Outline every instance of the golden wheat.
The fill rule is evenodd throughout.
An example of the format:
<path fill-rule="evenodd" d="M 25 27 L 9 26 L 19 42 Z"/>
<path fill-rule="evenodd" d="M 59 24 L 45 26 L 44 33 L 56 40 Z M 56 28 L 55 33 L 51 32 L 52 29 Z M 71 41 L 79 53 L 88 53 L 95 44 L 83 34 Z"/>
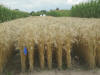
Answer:
<path fill-rule="evenodd" d="M 89 19 L 85 18 L 81 19 L 82 18 L 78 18 L 66 17 L 68 18 L 63 17 L 59 18 L 51 17 L 29 17 L 29 18 L 14 20 L 14 21 L 2 23 L 0 26 L 0 71 L 2 71 L 4 67 L 3 67 L 7 62 L 8 56 L 9 58 L 12 54 L 14 50 L 14 46 L 16 46 L 16 48 L 19 48 L 20 52 L 22 69 L 24 72 L 27 67 L 26 66 L 26 58 L 28 54 L 29 60 L 30 70 L 33 71 L 34 65 L 34 58 L 35 50 L 34 48 L 37 43 L 38 47 L 38 50 L 40 67 L 43 69 L 44 68 L 46 63 L 45 58 L 47 59 L 47 64 L 49 69 L 53 68 L 52 67 L 53 59 L 51 58 L 54 58 L 53 53 L 54 52 L 55 52 L 56 56 L 56 59 L 55 59 L 57 62 L 58 68 L 61 69 L 63 64 L 62 58 L 63 54 L 63 50 L 65 50 L 66 64 L 67 67 L 70 68 L 72 64 L 71 63 L 71 53 L 73 50 L 76 54 L 78 56 L 82 59 L 88 64 L 90 68 L 93 68 L 97 65 L 95 64 L 100 65 L 100 60 L 99 62 L 100 56 L 99 51 L 100 53 L 100 46 L 99 48 L 100 42 L 100 25 L 99 27 L 100 20 L 98 19 Z M 28 51 L 28 53 L 26 56 L 24 53 L 24 47 L 26 47 Z M 53 44 L 56 49 L 54 49 L 52 48 Z M 17 43 L 18 41 L 18 45 Z M 52 50 L 56 50 L 54 51 Z"/>

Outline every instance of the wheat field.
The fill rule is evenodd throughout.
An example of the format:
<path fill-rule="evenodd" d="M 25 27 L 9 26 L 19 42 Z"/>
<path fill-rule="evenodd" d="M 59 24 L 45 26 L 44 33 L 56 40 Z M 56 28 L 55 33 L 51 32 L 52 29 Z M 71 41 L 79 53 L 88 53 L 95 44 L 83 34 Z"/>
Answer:
<path fill-rule="evenodd" d="M 95 66 L 100 66 L 100 46 L 99 48 L 100 42 L 100 19 L 96 19 L 92 18 L 93 19 L 83 18 L 64 17 L 58 17 L 60 18 L 48 16 L 44 17 L 39 17 L 35 16 L 37 17 L 33 17 L 23 18 L 19 19 L 3 23 L 0 24 L 0 71 L 2 72 L 8 60 L 11 60 L 12 55 L 13 57 L 13 53 L 17 48 L 20 52 L 21 62 L 22 71 L 25 71 L 27 67 L 26 65 L 27 61 L 27 57 L 28 55 L 29 64 L 29 68 L 32 72 L 34 68 L 34 63 L 38 61 L 35 61 L 35 58 L 40 60 L 38 65 L 39 65 L 41 69 L 43 69 L 47 66 L 44 64 L 47 64 L 48 68 L 51 69 L 53 68 L 53 62 L 55 59 L 57 66 L 58 69 L 62 69 L 62 66 L 64 62 L 66 65 L 66 67 L 71 68 L 72 66 L 72 53 L 77 56 L 81 59 L 87 64 L 90 69 L 97 67 Z M 38 52 L 38 57 L 40 58 L 35 57 L 36 51 Z M 26 55 L 24 52 L 24 48 L 28 49 L 27 50 Z M 35 49 L 35 47 L 37 44 L 38 49 Z M 66 61 L 62 61 L 64 56 L 65 59 L 63 59 Z"/>

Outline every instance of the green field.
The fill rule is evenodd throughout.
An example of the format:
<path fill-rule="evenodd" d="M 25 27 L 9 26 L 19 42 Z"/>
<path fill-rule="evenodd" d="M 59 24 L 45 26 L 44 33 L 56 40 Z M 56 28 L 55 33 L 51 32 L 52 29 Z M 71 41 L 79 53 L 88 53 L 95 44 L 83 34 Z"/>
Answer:
<path fill-rule="evenodd" d="M 80 17 L 93 18 L 100 18 L 100 0 L 90 0 L 90 1 L 85 3 L 81 3 L 72 7 L 71 12 L 71 16 L 76 17 Z"/>
<path fill-rule="evenodd" d="M 29 13 L 27 12 L 20 11 L 16 9 L 17 10 L 12 10 L 2 5 L 0 5 L 0 22 L 8 21 L 11 20 L 24 17 L 28 17 L 29 15 Z"/>

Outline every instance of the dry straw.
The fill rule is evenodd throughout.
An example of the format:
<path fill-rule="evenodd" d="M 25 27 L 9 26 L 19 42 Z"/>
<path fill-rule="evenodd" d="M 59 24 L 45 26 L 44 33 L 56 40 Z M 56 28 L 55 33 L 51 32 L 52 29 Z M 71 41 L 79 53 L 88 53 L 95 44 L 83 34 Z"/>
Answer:
<path fill-rule="evenodd" d="M 37 23 L 33 23 L 33 25 L 29 25 L 24 27 L 20 33 L 21 33 L 19 39 L 19 47 L 24 46 L 22 45 L 27 46 L 28 48 L 28 51 L 30 51 L 30 49 L 29 47 L 30 47 L 34 47 L 35 46 L 31 45 L 28 47 L 28 46 L 27 45 L 34 42 L 29 40 L 34 40 L 35 44 L 38 44 L 39 51 L 38 49 L 39 56 L 39 60 L 41 61 L 39 61 L 41 69 L 43 69 L 45 66 L 45 52 L 47 56 L 47 64 L 49 69 L 53 68 L 52 67 L 52 60 L 53 56 L 52 54 L 53 50 L 52 48 L 52 44 L 55 44 L 55 47 L 57 47 L 56 52 L 55 50 L 56 54 L 56 59 L 54 60 L 57 60 L 58 68 L 61 69 L 62 67 L 62 58 L 63 44 L 67 45 L 66 46 L 65 51 L 66 49 L 66 63 L 68 67 L 71 67 L 71 45 L 72 37 L 73 35 L 69 33 L 71 32 L 70 28 L 71 26 L 68 27 L 68 28 L 67 27 L 67 26 L 57 23 L 53 24 L 54 22 L 51 24 L 51 23 L 47 25 L 45 25 L 45 22 L 43 22 L 39 24 Z M 21 60 L 22 64 L 22 69 L 23 69 L 27 68 L 25 66 L 25 58 L 26 58 L 23 54 L 22 51 L 23 53 L 23 49 L 21 47 L 20 49 L 20 50 L 22 54 L 21 53 L 22 60 L 21 58 L 22 62 Z M 31 60 L 33 59 L 29 58 L 30 63 L 31 65 Z M 47 49 L 45 49 L 45 44 L 47 45 Z M 29 53 L 28 55 L 29 55 L 33 56 Z M 66 30 L 66 28 L 67 28 L 69 30 Z M 21 40 L 22 42 L 22 43 L 20 42 Z M 33 60 L 34 62 L 34 59 Z"/>
<path fill-rule="evenodd" d="M 97 42 L 96 38 L 100 36 L 98 35 L 100 34 L 96 35 L 97 34 L 99 30 L 98 28 L 100 28 L 100 27 L 98 27 L 98 19 L 97 22 L 90 23 L 92 22 L 92 19 L 87 21 L 84 19 L 84 23 L 83 21 L 81 25 L 80 23 L 80 25 L 77 29 L 77 33 L 78 31 L 77 35 L 76 39 L 77 39 L 76 43 L 74 45 L 74 49 L 78 56 L 82 59 L 82 57 L 87 64 L 88 66 L 89 64 L 89 68 L 95 68 L 96 64 L 96 52 L 97 54 L 96 49 L 98 49 L 97 46 Z M 88 24 L 83 24 L 86 22 Z M 97 29 L 98 31 L 96 31 Z"/>
<path fill-rule="evenodd" d="M 14 48 L 13 43 L 11 39 L 12 36 L 10 34 L 9 27 L 7 27 L 3 25 L 0 27 L 1 28 L 0 31 L 0 72 L 2 72 L 4 67 L 5 67 L 6 64 L 8 60 L 11 56 L 12 52 L 13 54 L 13 50 Z"/>
<path fill-rule="evenodd" d="M 65 17 L 58 18 L 52 17 L 31 17 L 24 19 L 20 19 L 9 22 L 4 23 L 0 25 L 0 71 L 2 71 L 4 67 L 7 62 L 8 58 L 12 56 L 10 55 L 13 55 L 14 47 L 15 46 L 20 49 L 20 52 L 22 69 L 24 72 L 27 67 L 26 66 L 26 58 L 28 54 L 29 63 L 29 67 L 32 72 L 33 70 L 35 61 L 34 60 L 35 48 L 34 48 L 36 44 L 38 45 L 38 49 L 39 61 L 41 69 L 45 68 L 45 64 L 46 64 L 45 58 L 46 58 L 48 67 L 50 70 L 52 67 L 53 59 L 51 58 L 54 58 L 53 51 L 56 57 L 55 60 L 58 62 L 56 63 L 59 69 L 61 69 L 63 64 L 62 58 L 63 54 L 63 50 L 64 50 L 66 59 L 66 67 L 70 68 L 71 66 L 71 52 L 74 51 L 79 58 L 83 58 L 85 62 L 89 65 L 90 68 L 94 68 L 97 64 L 98 65 L 100 66 L 100 56 L 99 51 L 100 53 L 100 46 L 99 48 L 100 42 L 100 25 L 99 27 L 100 20 L 98 19 L 90 19 L 82 18 L 84 19 L 79 18 L 75 18 L 69 17 L 65 18 Z M 26 56 L 24 53 L 24 47 L 26 47 L 28 51 L 28 53 Z M 53 44 L 56 49 L 53 49 Z"/>

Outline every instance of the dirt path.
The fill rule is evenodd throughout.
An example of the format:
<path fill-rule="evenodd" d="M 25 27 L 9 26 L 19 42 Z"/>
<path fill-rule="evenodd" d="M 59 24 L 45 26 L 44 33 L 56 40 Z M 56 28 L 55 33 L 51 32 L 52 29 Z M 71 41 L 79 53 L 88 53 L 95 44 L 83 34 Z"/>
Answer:
<path fill-rule="evenodd" d="M 90 71 L 76 70 L 70 70 L 62 71 L 54 70 L 50 71 L 47 70 L 38 72 L 37 71 L 32 73 L 22 73 L 19 75 L 100 75 L 100 70 Z"/>

